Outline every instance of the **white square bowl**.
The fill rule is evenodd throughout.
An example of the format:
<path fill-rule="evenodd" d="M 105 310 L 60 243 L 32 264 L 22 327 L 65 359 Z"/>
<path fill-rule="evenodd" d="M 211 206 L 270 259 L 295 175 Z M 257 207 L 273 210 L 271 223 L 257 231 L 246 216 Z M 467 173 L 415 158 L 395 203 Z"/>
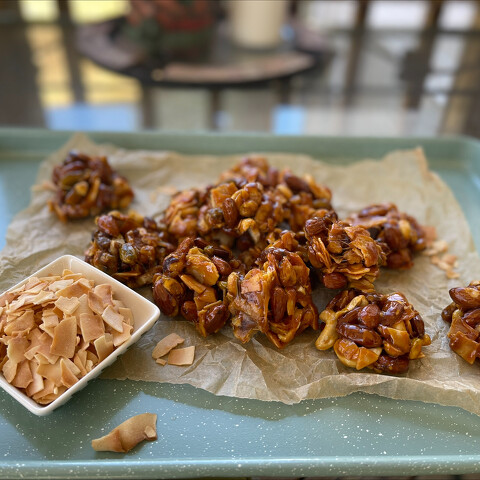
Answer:
<path fill-rule="evenodd" d="M 61 275 L 64 269 L 68 269 L 76 273 L 84 274 L 86 278 L 95 281 L 95 284 L 104 283 L 111 284 L 114 298 L 122 301 L 132 312 L 134 320 L 134 327 L 130 339 L 114 350 L 111 354 L 98 364 L 88 373 L 51 403 L 43 406 L 39 404 L 12 385 L 7 382 L 0 370 L 0 386 L 32 413 L 39 416 L 44 416 L 49 414 L 54 410 L 67 402 L 73 394 L 84 388 L 90 380 L 98 376 L 105 368 L 111 364 L 153 326 L 160 314 L 158 307 L 148 300 L 120 282 L 80 259 L 70 255 L 64 255 L 36 272 L 8 290 L 12 290 L 24 284 L 33 276 L 40 277 L 50 275 Z"/>

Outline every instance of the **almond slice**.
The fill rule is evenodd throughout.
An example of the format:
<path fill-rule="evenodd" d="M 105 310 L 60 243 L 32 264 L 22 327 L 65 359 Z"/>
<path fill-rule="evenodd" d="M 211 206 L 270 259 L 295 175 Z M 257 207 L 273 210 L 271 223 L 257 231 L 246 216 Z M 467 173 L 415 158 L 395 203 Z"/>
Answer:
<path fill-rule="evenodd" d="M 172 333 L 160 340 L 157 344 L 152 353 L 152 358 L 157 359 L 165 355 L 171 351 L 175 347 L 184 342 L 184 339 L 175 333 Z"/>
<path fill-rule="evenodd" d="M 163 366 L 167 364 L 167 361 L 161 358 L 157 358 L 156 361 L 156 363 Z"/>
<path fill-rule="evenodd" d="M 195 346 L 184 347 L 186 348 L 175 349 L 171 350 L 168 356 L 168 364 L 180 366 L 187 366 L 193 364 L 195 351 Z"/>
<path fill-rule="evenodd" d="M 108 451 L 124 453 L 128 452 L 141 442 L 145 440 L 154 440 L 157 438 L 156 427 L 157 414 L 145 413 L 130 418 L 115 428 L 105 436 L 97 439 L 92 440 L 92 448 L 97 451 Z"/>

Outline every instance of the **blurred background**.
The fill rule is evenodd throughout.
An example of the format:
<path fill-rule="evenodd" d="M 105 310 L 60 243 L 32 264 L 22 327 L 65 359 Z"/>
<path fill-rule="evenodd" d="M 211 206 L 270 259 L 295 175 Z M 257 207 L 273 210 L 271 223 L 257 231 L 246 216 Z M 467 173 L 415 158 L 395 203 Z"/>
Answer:
<path fill-rule="evenodd" d="M 240 131 L 272 132 L 278 134 L 358 135 L 376 136 L 462 134 L 480 137 L 480 2 L 471 0 L 333 0 L 0 0 L 0 125 L 42 127 L 57 129 L 130 131 L 145 129 Z"/>

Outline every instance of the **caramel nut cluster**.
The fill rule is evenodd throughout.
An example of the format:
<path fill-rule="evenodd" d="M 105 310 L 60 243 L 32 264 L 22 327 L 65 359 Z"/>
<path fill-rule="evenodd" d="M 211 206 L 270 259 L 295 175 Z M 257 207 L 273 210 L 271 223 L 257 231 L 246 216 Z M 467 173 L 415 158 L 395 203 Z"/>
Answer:
<path fill-rule="evenodd" d="M 385 254 L 381 246 L 373 240 L 367 230 L 359 226 L 353 226 L 346 222 L 339 221 L 336 214 L 332 211 L 323 210 L 319 216 L 307 220 L 305 224 L 305 231 L 308 247 L 308 255 L 311 265 L 318 271 L 323 283 L 327 288 L 338 289 L 348 287 L 357 288 L 363 291 L 374 291 L 373 283 L 379 274 L 379 267 L 385 263 Z"/>
<path fill-rule="evenodd" d="M 446 307 L 442 312 L 442 318 L 446 321 L 451 324 L 447 336 L 448 336 L 451 349 L 466 361 L 472 365 L 480 354 L 480 333 L 479 329 L 480 321 L 480 281 L 473 281 L 466 287 L 458 287 L 450 289 L 449 293 L 453 302 Z"/>
<path fill-rule="evenodd" d="M 91 157 L 82 153 L 70 152 L 62 164 L 55 167 L 51 178 L 56 188 L 55 197 L 49 201 L 49 207 L 58 217 L 61 221 L 65 222 L 70 219 L 77 219 L 97 215 L 107 210 L 116 209 L 125 209 L 131 202 L 134 195 L 126 179 L 113 170 L 109 164 L 106 157 Z"/>
<path fill-rule="evenodd" d="M 154 274 L 159 272 L 163 261 L 166 255 L 174 250 L 174 246 L 168 240 L 168 235 L 154 220 L 132 212 L 126 215 L 117 211 L 113 211 L 108 214 L 102 215 L 96 218 L 97 229 L 93 232 L 90 246 L 85 253 L 85 261 L 131 287 L 136 288 L 152 283 Z"/>
<path fill-rule="evenodd" d="M 224 300 L 229 275 L 234 271 L 242 268 L 241 262 L 232 258 L 232 254 L 228 249 L 210 244 L 199 238 L 188 237 L 181 242 L 177 249 L 164 259 L 162 273 L 155 275 L 153 283 L 153 292 L 154 300 L 164 314 L 171 316 L 176 316 L 180 314 L 187 320 L 193 323 L 200 334 L 205 337 L 220 330 L 225 324 L 229 317 L 227 305 Z"/>
<path fill-rule="evenodd" d="M 309 327 L 318 329 L 318 312 L 313 302 L 311 294 L 312 290 L 309 275 L 309 269 L 298 254 L 281 248 L 269 247 L 262 254 L 258 268 L 253 268 L 244 275 L 234 272 L 228 278 L 228 290 L 227 299 L 232 317 L 231 321 L 234 334 L 241 342 L 248 342 L 257 331 L 262 332 L 277 348 L 283 348 L 297 335 Z"/>
<path fill-rule="evenodd" d="M 346 221 L 354 225 L 358 225 L 363 227 L 369 231 L 371 237 L 382 244 L 387 246 L 386 253 L 387 251 L 386 267 L 397 269 L 410 269 L 413 265 L 413 254 L 426 248 L 426 244 L 425 231 L 413 217 L 399 211 L 395 204 L 390 203 L 388 204 L 377 204 L 366 207 Z"/>
<path fill-rule="evenodd" d="M 430 337 L 424 332 L 424 322 L 420 315 L 400 292 L 387 295 L 363 292 L 353 289 L 343 291 L 334 297 L 320 314 L 320 321 L 324 327 L 315 344 L 318 350 L 327 350 L 333 348 L 339 360 L 346 366 L 360 370 L 367 367 L 379 373 L 401 374 L 408 371 L 410 360 L 423 358 L 422 347 L 431 344 Z"/>

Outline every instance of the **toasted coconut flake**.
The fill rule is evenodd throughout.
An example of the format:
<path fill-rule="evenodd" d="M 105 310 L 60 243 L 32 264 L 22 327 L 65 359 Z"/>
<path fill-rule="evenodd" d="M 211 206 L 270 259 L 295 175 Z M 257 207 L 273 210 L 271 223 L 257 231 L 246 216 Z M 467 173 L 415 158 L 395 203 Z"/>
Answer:
<path fill-rule="evenodd" d="M 80 374 L 80 370 L 75 364 L 72 360 L 63 357 L 62 359 L 61 357 L 61 361 L 63 361 L 66 367 L 71 371 L 73 375 L 77 376 Z"/>
<path fill-rule="evenodd" d="M 102 317 L 106 324 L 107 324 L 113 329 L 120 333 L 124 332 L 123 331 L 123 320 L 124 320 L 123 316 L 116 312 L 111 305 L 108 305 L 102 314 Z"/>
<path fill-rule="evenodd" d="M 104 311 L 106 306 L 104 304 L 101 297 L 92 291 L 91 291 L 89 292 L 88 293 L 88 305 L 91 310 L 101 316 Z"/>
<path fill-rule="evenodd" d="M 129 451 L 141 442 L 145 440 L 154 440 L 157 438 L 156 427 L 157 414 L 145 413 L 130 418 L 118 426 L 105 436 L 97 439 L 92 440 L 92 448 L 97 451 L 110 451 L 114 452 L 125 453 Z"/>
<path fill-rule="evenodd" d="M 175 333 L 172 333 L 160 340 L 157 344 L 152 353 L 152 357 L 155 359 L 162 357 L 171 351 L 171 350 L 184 342 L 184 338 L 181 337 Z"/>
<path fill-rule="evenodd" d="M 26 288 L 25 293 L 32 294 L 37 294 L 41 292 L 41 291 L 45 289 L 47 284 L 44 282 L 37 282 L 39 283 L 35 283 L 34 286 L 28 287 L 29 286 L 24 287 Z"/>
<path fill-rule="evenodd" d="M 195 350 L 195 346 L 190 346 L 185 348 L 175 349 L 171 350 L 168 356 L 168 364 L 180 366 L 185 366 L 192 365 L 194 360 Z"/>
<path fill-rule="evenodd" d="M 66 364 L 65 359 L 62 358 L 60 361 L 61 379 L 62 384 L 66 387 L 68 388 L 72 386 L 77 382 L 78 382 L 78 378 L 74 375 L 70 369 Z"/>
<path fill-rule="evenodd" d="M 91 313 L 82 313 L 80 316 L 80 326 L 82 335 L 85 342 L 90 342 L 100 337 L 105 333 L 104 324 L 102 318 L 98 315 Z"/>
<path fill-rule="evenodd" d="M 82 377 L 87 374 L 87 371 L 85 365 L 86 365 L 87 355 L 86 351 L 82 350 L 78 351 L 74 358 L 73 362 L 80 372 L 80 376 Z"/>
<path fill-rule="evenodd" d="M 31 383 L 27 386 L 26 390 L 26 394 L 31 397 L 37 393 L 44 389 L 44 381 L 42 376 L 37 373 L 38 365 L 34 362 L 30 362 L 30 369 L 32 373 L 32 377 L 33 379 Z"/>
<path fill-rule="evenodd" d="M 51 302 L 56 298 L 54 293 L 53 292 L 41 291 L 33 297 L 32 296 L 32 300 L 31 300 L 34 305 L 39 305 Z"/>
<path fill-rule="evenodd" d="M 437 255 L 440 253 L 443 253 L 448 251 L 448 243 L 444 240 L 435 240 L 428 248 L 423 251 L 424 255 L 430 256 Z"/>
<path fill-rule="evenodd" d="M 95 348 L 98 355 L 98 359 L 101 363 L 108 355 L 113 352 L 114 347 L 113 342 L 113 338 L 111 334 L 106 333 L 94 341 Z"/>
<path fill-rule="evenodd" d="M 34 394 L 32 398 L 36 401 L 38 402 L 39 399 L 53 393 L 55 386 L 54 382 L 53 382 L 49 379 L 44 379 L 44 388 L 35 394 Z"/>
<path fill-rule="evenodd" d="M 93 292 L 100 297 L 102 301 L 104 306 L 111 305 L 113 308 L 114 304 L 112 294 L 112 289 L 111 285 L 107 284 L 101 284 L 94 287 Z"/>
<path fill-rule="evenodd" d="M 51 381 L 54 385 L 54 386 L 58 386 L 62 385 L 62 381 L 61 368 L 60 361 L 58 361 L 54 364 L 40 364 L 37 369 L 37 373 L 47 379 Z"/>
<path fill-rule="evenodd" d="M 14 379 L 16 375 L 18 363 L 15 362 L 11 360 L 7 360 L 4 364 L 2 368 L 2 371 L 4 376 L 7 381 L 7 382 L 11 383 Z"/>
<path fill-rule="evenodd" d="M 11 383 L 18 388 L 27 388 L 30 383 L 32 383 L 33 379 L 32 373 L 30 369 L 29 360 L 24 360 L 18 365 L 16 374 L 14 378 Z"/>
<path fill-rule="evenodd" d="M 91 370 L 117 347 L 129 339 L 133 328 L 133 320 L 131 312 L 122 302 L 113 298 L 111 286 L 104 284 L 95 286 L 94 282 L 80 275 L 65 269 L 62 276 L 33 277 L 23 285 L 0 296 L 0 369 L 8 382 L 21 389 L 29 396 L 40 404 L 47 404 L 54 400 Z M 92 310 L 91 305 L 101 314 L 105 313 L 106 321 Z M 96 354 L 88 348 L 95 348 Z"/>
<path fill-rule="evenodd" d="M 123 329 L 122 333 L 119 333 L 115 331 L 113 333 L 113 343 L 114 347 L 117 347 L 126 342 L 131 336 L 131 332 L 133 328 L 132 326 L 124 322 L 123 323 Z"/>
<path fill-rule="evenodd" d="M 73 297 L 80 297 L 84 294 L 88 294 L 90 290 L 88 286 L 81 282 L 82 278 L 81 278 L 74 283 L 56 292 L 57 298 L 62 296 L 70 298 Z"/>
<path fill-rule="evenodd" d="M 26 310 L 22 315 L 9 323 L 5 326 L 4 331 L 6 335 L 12 335 L 16 334 L 20 332 L 29 331 L 35 326 L 34 315 L 33 310 Z"/>
<path fill-rule="evenodd" d="M 13 337 L 8 341 L 7 348 L 7 355 L 9 359 L 16 363 L 19 363 L 25 360 L 25 352 L 29 347 L 30 343 L 27 338 L 23 337 Z"/>
<path fill-rule="evenodd" d="M 66 318 L 60 322 L 54 330 L 54 335 L 51 347 L 50 348 L 50 353 L 68 358 L 72 358 L 75 352 L 77 329 L 76 317 L 71 316 Z"/>
<path fill-rule="evenodd" d="M 80 303 L 77 297 L 68 298 L 62 296 L 54 303 L 57 308 L 61 310 L 64 314 L 69 316 L 73 314 L 80 304 Z"/>
<path fill-rule="evenodd" d="M 73 279 L 61 279 L 63 280 L 58 280 L 53 282 L 48 286 L 48 290 L 53 291 L 51 292 L 56 292 L 65 288 L 73 284 Z"/>
<path fill-rule="evenodd" d="M 119 314 L 123 316 L 125 322 L 133 327 L 134 325 L 133 313 L 132 312 L 130 308 L 122 307 L 118 307 L 118 310 Z"/>

